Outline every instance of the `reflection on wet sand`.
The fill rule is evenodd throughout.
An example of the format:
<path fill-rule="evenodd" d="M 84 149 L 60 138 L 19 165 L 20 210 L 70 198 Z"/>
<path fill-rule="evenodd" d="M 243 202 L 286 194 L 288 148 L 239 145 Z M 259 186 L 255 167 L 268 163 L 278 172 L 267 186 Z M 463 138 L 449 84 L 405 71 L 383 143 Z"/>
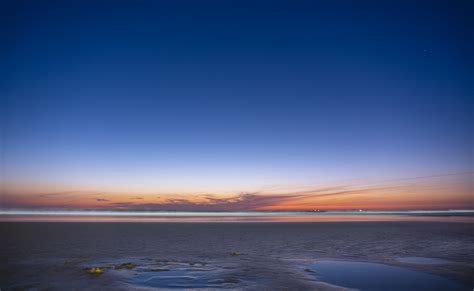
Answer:
<path fill-rule="evenodd" d="M 317 261 L 309 266 L 306 270 L 320 280 L 334 285 L 368 291 L 387 290 L 441 290 L 471 290 L 470 286 L 455 282 L 446 278 L 425 272 L 385 264 L 366 262 L 342 261 Z"/>

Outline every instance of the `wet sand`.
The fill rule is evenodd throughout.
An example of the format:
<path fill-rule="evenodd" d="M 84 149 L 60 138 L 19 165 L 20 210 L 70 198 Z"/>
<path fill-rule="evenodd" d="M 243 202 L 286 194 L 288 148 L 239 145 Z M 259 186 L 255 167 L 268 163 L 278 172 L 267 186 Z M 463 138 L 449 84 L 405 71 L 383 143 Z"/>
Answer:
<path fill-rule="evenodd" d="M 71 289 L 99 289 L 122 290 L 152 287 L 167 287 L 159 282 L 167 282 L 163 270 L 179 275 L 204 274 L 211 284 L 201 287 L 259 290 L 328 290 L 339 289 L 318 280 L 304 267 L 318 260 L 341 260 L 384 263 L 436 274 L 474 287 L 474 225 L 470 223 L 384 221 L 380 222 L 236 223 L 149 223 L 13 222 L 0 222 L 0 231 L 2 238 L 0 244 L 0 290 L 36 288 L 58 290 Z M 89 275 L 83 268 L 99 266 L 105 271 L 100 275 Z M 137 265 L 130 269 L 114 269 L 118 264 L 128 262 Z M 153 280 L 138 280 L 151 272 L 158 274 Z M 417 261 L 416 257 L 426 258 Z"/>

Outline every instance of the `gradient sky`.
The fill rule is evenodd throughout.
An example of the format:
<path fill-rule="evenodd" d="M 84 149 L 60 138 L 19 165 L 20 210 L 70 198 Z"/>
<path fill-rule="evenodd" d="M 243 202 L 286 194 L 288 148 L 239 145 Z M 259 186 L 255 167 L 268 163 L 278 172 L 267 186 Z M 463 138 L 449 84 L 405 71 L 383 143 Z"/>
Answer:
<path fill-rule="evenodd" d="M 472 177 L 473 122 L 472 73 L 472 1 L 70 1 L 2 1 L 0 9 L 2 27 L 1 72 L 1 183 L 0 208 L 59 208 L 224 210 L 338 208 L 473 208 Z"/>

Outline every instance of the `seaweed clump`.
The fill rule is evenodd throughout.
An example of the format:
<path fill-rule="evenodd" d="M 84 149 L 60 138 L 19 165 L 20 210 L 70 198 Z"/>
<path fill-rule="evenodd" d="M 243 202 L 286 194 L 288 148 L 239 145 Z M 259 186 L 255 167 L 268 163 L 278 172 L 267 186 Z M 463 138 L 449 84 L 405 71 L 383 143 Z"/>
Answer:
<path fill-rule="evenodd" d="M 104 273 L 104 272 L 103 268 L 99 267 L 90 267 L 92 268 L 87 268 L 85 269 L 86 273 L 93 275 L 100 275 Z"/>
<path fill-rule="evenodd" d="M 241 254 L 235 251 L 230 251 L 229 254 L 231 256 L 238 256 Z"/>

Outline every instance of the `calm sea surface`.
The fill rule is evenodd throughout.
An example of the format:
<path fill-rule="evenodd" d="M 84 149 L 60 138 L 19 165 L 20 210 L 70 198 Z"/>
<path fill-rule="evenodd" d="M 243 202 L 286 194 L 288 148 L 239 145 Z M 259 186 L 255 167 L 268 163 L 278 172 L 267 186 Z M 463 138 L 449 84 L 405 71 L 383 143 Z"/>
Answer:
<path fill-rule="evenodd" d="M 321 222 L 344 221 L 431 221 L 474 222 L 474 210 L 422 210 L 400 211 L 352 211 L 302 212 L 267 212 L 265 211 L 245 212 L 151 212 L 139 211 L 141 212 L 121 211 L 35 211 L 13 210 L 0 210 L 0 221 L 39 221 L 104 222 L 210 222 Z"/>

